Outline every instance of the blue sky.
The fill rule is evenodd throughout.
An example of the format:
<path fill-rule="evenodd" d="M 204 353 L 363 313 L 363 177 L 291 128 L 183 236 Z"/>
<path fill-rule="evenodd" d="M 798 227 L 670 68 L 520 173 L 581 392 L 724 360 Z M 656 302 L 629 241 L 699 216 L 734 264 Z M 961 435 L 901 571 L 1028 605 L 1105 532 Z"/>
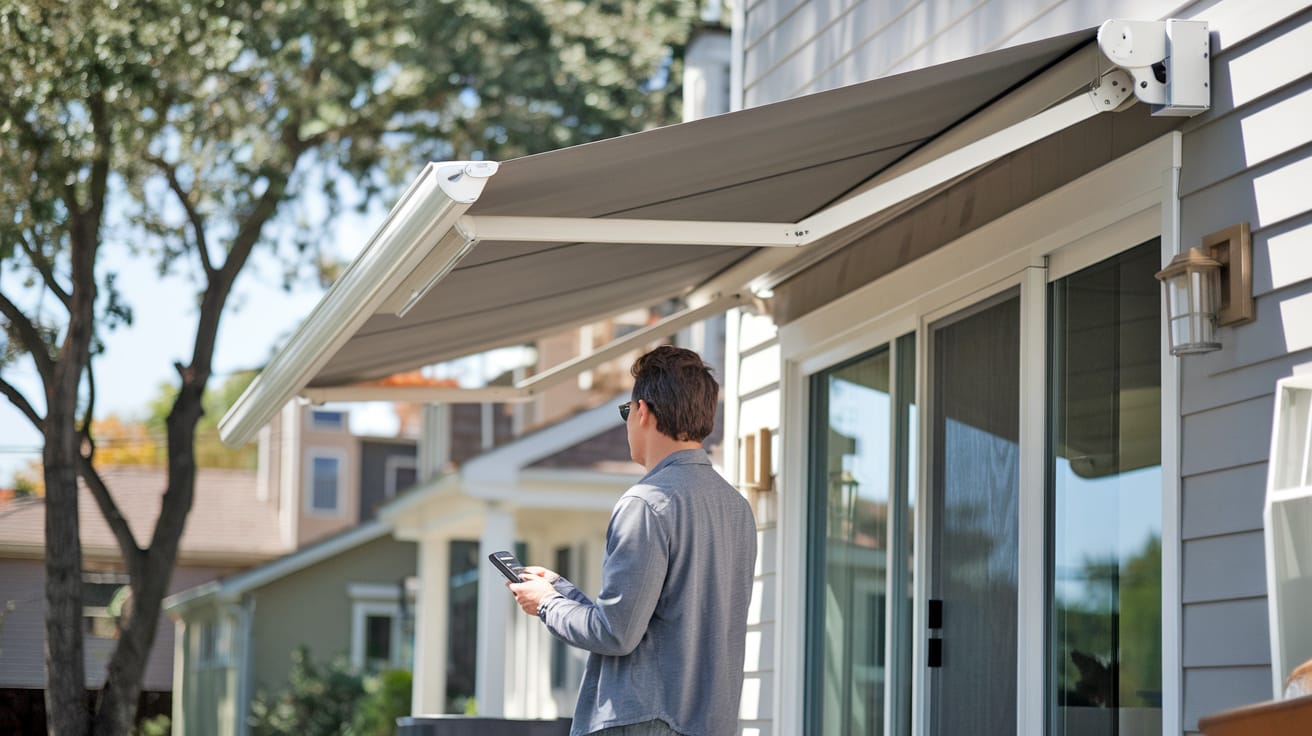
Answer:
<path fill-rule="evenodd" d="M 152 257 L 127 253 L 127 248 L 108 242 L 102 249 L 101 270 L 118 272 L 118 288 L 135 313 L 133 324 L 105 335 L 107 350 L 94 364 L 97 386 L 97 416 L 141 417 L 163 381 L 175 381 L 174 361 L 188 362 L 194 337 L 196 314 L 194 306 L 196 288 L 182 271 L 161 280 Z M 282 265 L 265 250 L 254 255 L 237 280 L 230 305 L 221 323 L 215 358 L 215 385 L 234 371 L 261 366 L 322 297 L 322 290 L 305 278 L 297 282 L 290 293 L 282 289 Z M 9 486 L 14 472 L 40 456 L 41 437 L 26 418 L 5 399 L 0 398 L 0 486 Z M 334 227 L 335 241 L 324 250 L 341 259 L 354 259 L 387 214 L 381 203 L 362 215 L 346 207 Z M 34 403 L 42 400 L 40 381 L 25 359 L 4 370 L 5 379 L 18 385 Z M 371 405 L 352 412 L 352 430 L 387 431 L 392 413 Z M 0 273 L 0 287 L 11 293 L 19 279 L 9 272 Z"/>

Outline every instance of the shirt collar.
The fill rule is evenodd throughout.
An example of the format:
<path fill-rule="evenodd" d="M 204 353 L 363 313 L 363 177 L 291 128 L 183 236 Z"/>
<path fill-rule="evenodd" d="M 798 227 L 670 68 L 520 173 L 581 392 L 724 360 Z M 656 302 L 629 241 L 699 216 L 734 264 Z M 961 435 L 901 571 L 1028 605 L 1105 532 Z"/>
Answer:
<path fill-rule="evenodd" d="M 676 465 L 692 464 L 711 465 L 710 457 L 702 447 L 693 449 L 683 450 L 672 452 L 664 458 L 649 472 L 644 476 L 644 480 L 669 466 Z"/>

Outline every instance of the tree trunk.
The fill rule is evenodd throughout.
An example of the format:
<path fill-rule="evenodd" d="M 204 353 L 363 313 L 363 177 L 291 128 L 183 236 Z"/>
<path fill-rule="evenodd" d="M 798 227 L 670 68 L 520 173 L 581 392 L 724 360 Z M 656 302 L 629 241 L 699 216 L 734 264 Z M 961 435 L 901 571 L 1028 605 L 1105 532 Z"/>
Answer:
<path fill-rule="evenodd" d="M 81 446 L 77 424 L 78 394 L 82 376 L 89 361 L 96 290 L 90 264 L 94 262 L 94 239 L 88 243 L 74 235 L 73 262 L 74 296 L 67 333 L 47 387 L 47 409 L 43 457 L 46 488 L 46 680 L 46 704 L 48 732 L 60 736 L 80 736 L 88 731 L 82 621 L 82 557 L 78 520 L 79 492 L 77 483 Z"/>
<path fill-rule="evenodd" d="M 168 486 L 151 544 L 145 552 L 139 569 L 132 571 L 132 604 L 130 617 L 123 630 L 108 667 L 106 680 L 97 710 L 93 734 L 97 736 L 128 736 L 132 730 L 143 685 L 145 670 L 158 627 L 162 602 L 168 591 L 185 522 L 193 502 L 196 471 L 194 452 L 195 428 L 203 412 L 202 401 L 205 379 L 184 371 L 183 383 L 168 419 Z"/>
<path fill-rule="evenodd" d="M 79 534 L 76 446 L 76 432 L 70 417 L 51 410 L 48 415 L 43 458 L 46 489 L 45 516 L 46 550 L 46 691 L 45 696 L 48 733 L 59 736 L 79 736 L 87 732 L 88 718 L 86 698 L 82 619 L 82 557 Z M 60 386 L 56 385 L 51 397 L 51 407 L 61 404 Z"/>

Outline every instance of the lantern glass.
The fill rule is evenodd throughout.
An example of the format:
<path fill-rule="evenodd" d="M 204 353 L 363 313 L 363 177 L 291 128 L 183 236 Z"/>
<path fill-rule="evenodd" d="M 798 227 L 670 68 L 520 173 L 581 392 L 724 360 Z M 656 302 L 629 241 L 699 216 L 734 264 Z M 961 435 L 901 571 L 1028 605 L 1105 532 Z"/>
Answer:
<path fill-rule="evenodd" d="M 1217 300 L 1220 292 L 1219 275 L 1220 263 L 1203 255 L 1195 248 L 1186 253 L 1179 255 L 1162 271 L 1157 274 L 1158 278 L 1166 283 L 1170 349 L 1172 355 L 1179 355 L 1215 351 L 1221 347 L 1215 336 Z"/>

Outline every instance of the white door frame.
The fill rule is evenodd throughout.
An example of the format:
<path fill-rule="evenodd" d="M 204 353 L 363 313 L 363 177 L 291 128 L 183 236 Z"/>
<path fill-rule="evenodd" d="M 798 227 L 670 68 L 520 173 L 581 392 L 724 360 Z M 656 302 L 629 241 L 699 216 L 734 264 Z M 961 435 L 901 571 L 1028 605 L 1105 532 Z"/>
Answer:
<path fill-rule="evenodd" d="M 799 429 L 783 433 L 778 526 L 775 729 L 780 733 L 804 733 L 805 599 L 796 592 L 806 588 L 807 458 L 810 377 L 819 371 L 888 343 L 909 332 L 917 333 L 917 390 L 919 406 L 926 407 L 926 341 L 930 322 L 1004 289 L 1021 287 L 1022 386 L 1043 384 L 1045 372 L 1046 284 L 1160 235 L 1164 264 L 1178 249 L 1178 173 L 1180 165 L 1180 133 L 1171 132 L 1146 145 L 779 329 L 783 426 Z M 1045 673 L 1044 473 L 1046 394 L 1021 397 L 1021 484 L 1018 625 L 1018 733 L 1042 733 L 1044 721 Z M 1163 732 L 1179 733 L 1181 722 L 1179 402 L 1178 362 L 1162 360 Z M 928 446 L 922 408 L 917 478 L 915 602 L 913 616 L 913 733 L 926 734 L 924 643 L 925 520 L 923 514 Z"/>

